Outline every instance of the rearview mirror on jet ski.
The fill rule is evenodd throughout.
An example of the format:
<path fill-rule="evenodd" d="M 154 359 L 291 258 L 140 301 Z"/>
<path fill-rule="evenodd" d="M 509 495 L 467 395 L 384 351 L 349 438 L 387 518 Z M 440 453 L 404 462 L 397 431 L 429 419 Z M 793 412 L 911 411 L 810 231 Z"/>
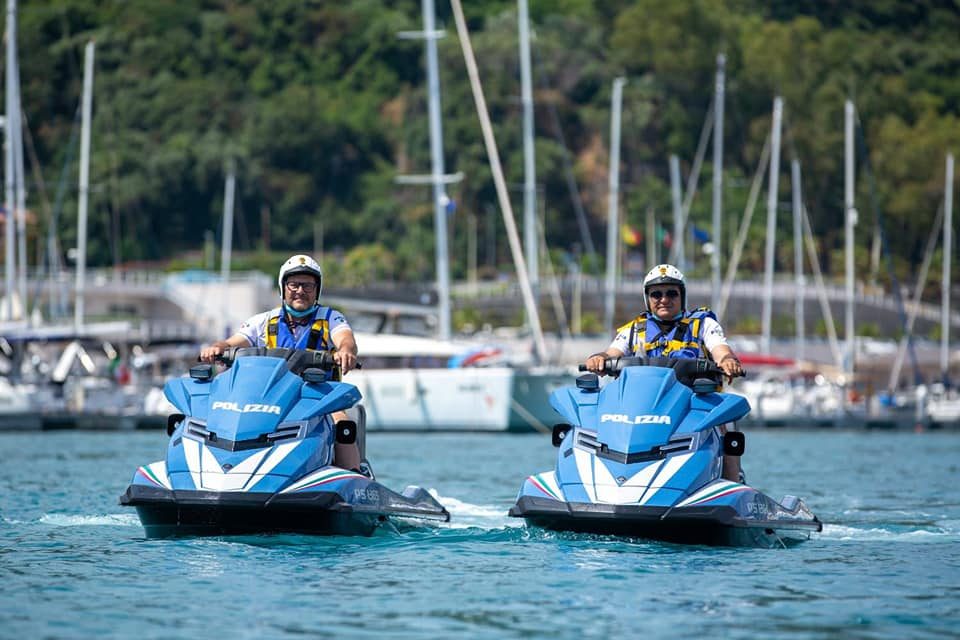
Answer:
<path fill-rule="evenodd" d="M 214 376 L 214 369 L 212 365 L 208 364 L 201 364 L 190 367 L 189 371 L 189 375 L 192 379 L 201 380 L 211 380 Z"/>

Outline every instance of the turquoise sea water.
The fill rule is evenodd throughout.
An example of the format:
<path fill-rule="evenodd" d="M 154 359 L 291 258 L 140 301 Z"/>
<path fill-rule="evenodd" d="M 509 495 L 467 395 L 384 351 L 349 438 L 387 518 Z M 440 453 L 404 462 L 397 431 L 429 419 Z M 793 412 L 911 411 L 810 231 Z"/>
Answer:
<path fill-rule="evenodd" d="M 957 638 L 960 634 L 960 437 L 955 433 L 762 432 L 749 433 L 744 464 L 749 482 L 779 500 L 785 492 L 800 495 L 826 524 L 823 533 L 791 549 L 722 549 L 537 531 L 505 516 L 525 475 L 552 467 L 555 450 L 542 435 L 369 434 L 368 451 L 380 481 L 396 490 L 413 483 L 432 489 L 453 515 L 449 526 L 401 534 L 385 533 L 367 539 L 282 536 L 147 541 L 134 512 L 116 503 L 138 465 L 161 458 L 166 438 L 157 432 L 0 434 L 0 638 L 607 638 L 712 636 L 742 638 Z"/>

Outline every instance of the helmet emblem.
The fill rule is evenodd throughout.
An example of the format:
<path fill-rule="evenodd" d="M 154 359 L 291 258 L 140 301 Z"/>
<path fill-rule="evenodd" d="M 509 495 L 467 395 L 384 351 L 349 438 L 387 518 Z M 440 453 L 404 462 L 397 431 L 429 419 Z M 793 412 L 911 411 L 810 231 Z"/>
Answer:
<path fill-rule="evenodd" d="M 300 265 L 305 265 L 306 263 L 306 257 L 304 256 L 300 256 L 299 259 Z"/>
<path fill-rule="evenodd" d="M 661 276 L 666 276 L 667 272 L 667 267 L 663 266 L 661 266 L 659 270 Z"/>

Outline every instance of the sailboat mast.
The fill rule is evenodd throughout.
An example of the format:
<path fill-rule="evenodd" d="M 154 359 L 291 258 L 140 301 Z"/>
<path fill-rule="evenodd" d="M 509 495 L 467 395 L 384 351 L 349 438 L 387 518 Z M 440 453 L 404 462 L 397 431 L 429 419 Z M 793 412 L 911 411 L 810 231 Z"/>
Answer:
<path fill-rule="evenodd" d="M 795 301 L 796 360 L 801 361 L 805 359 L 805 340 L 804 309 L 805 285 L 803 268 L 802 198 L 801 173 L 799 160 L 793 158 L 791 162 L 793 230 L 795 285 L 796 292 Z"/>
<path fill-rule="evenodd" d="M 462 6 L 459 0 L 451 0 L 451 4 L 474 100 L 483 135 L 487 155 L 507 233 L 509 245 L 534 341 L 535 352 L 540 362 L 545 362 L 548 355 L 536 305 L 525 266 L 522 248 L 516 226 L 493 130 L 479 78 L 479 74 Z"/>
<path fill-rule="evenodd" d="M 441 120 L 439 78 L 436 40 L 439 36 L 435 28 L 435 9 L 433 0 L 423 0 L 422 5 L 428 76 L 428 101 L 431 160 L 431 180 L 433 192 L 435 219 L 436 271 L 438 294 L 439 337 L 445 340 L 451 337 L 451 315 L 446 205 L 449 200 L 445 193 L 444 180 L 444 164 Z"/>
<path fill-rule="evenodd" d="M 612 97 L 610 153 L 608 209 L 607 250 L 607 261 L 605 285 L 605 321 L 608 328 L 615 328 L 615 291 L 619 249 L 619 233 L 618 220 L 619 198 L 620 145 L 621 127 L 622 99 L 623 86 L 627 80 L 623 77 L 618 77 L 614 80 Z"/>
<path fill-rule="evenodd" d="M 951 267 L 952 249 L 952 220 L 954 157 L 952 153 L 948 153 L 946 157 L 946 169 L 943 238 L 943 265 L 941 315 L 941 350 L 940 357 L 941 379 L 945 384 L 949 382 L 949 342 L 950 320 Z"/>
<path fill-rule="evenodd" d="M 15 219 L 14 212 L 15 204 L 14 181 L 14 115 L 17 111 L 13 86 L 16 75 L 14 71 L 16 60 L 14 53 L 16 46 L 16 0 L 7 0 L 7 25 L 5 115 L 4 123 L 5 135 L 5 195 L 4 199 L 5 219 L 5 299 L 4 317 L 8 320 L 13 320 L 13 294 L 15 286 L 16 263 L 15 258 Z"/>
<path fill-rule="evenodd" d="M 232 161 L 229 162 L 225 184 L 222 227 L 221 250 L 221 279 L 225 285 L 229 281 L 231 266 L 235 187 L 235 169 Z"/>
<path fill-rule="evenodd" d="M 684 240 L 684 234 L 681 180 L 678 155 L 672 153 L 669 158 L 670 183 L 671 189 L 673 216 L 673 235 L 671 239 L 671 255 L 675 255 L 676 264 L 681 271 L 686 271 Z"/>
<path fill-rule="evenodd" d="M 13 121 L 14 177 L 14 186 L 16 205 L 17 237 L 18 287 L 19 297 L 23 315 L 27 318 L 27 311 L 29 307 L 27 297 L 27 246 L 26 217 L 26 195 L 24 161 L 22 102 L 21 98 L 18 55 L 14 37 L 14 63 L 13 67 L 14 77 L 13 89 L 15 98 L 15 108 Z"/>
<path fill-rule="evenodd" d="M 539 277 L 539 263 L 538 250 L 536 182 L 534 134 L 534 116 L 532 90 L 531 57 L 529 31 L 529 17 L 527 0 L 518 0 L 518 21 L 521 77 L 521 97 L 523 116 L 524 182 L 524 243 L 528 273 L 535 300 L 538 299 Z"/>
<path fill-rule="evenodd" d="M 721 53 L 717 57 L 717 66 L 715 86 L 715 93 L 713 155 L 713 169 L 712 236 L 713 251 L 710 257 L 712 276 L 712 309 L 717 310 L 720 303 L 721 281 L 721 260 L 723 157 L 723 127 L 725 92 L 725 55 Z"/>
<path fill-rule="evenodd" d="M 774 100 L 771 142 L 770 171 L 768 178 L 768 213 L 766 234 L 764 290 L 762 312 L 762 329 L 761 348 L 765 353 L 769 353 L 771 348 L 771 327 L 773 280 L 775 248 L 776 222 L 780 160 L 781 132 L 783 105 L 782 97 L 776 96 Z"/>
<path fill-rule="evenodd" d="M 852 101 L 848 100 L 845 103 L 845 258 L 846 309 L 845 316 L 846 347 L 844 372 L 848 374 L 848 379 L 852 380 L 855 364 L 854 291 L 854 228 L 857 222 L 857 212 L 855 208 L 854 195 L 855 190 L 854 179 L 854 107 Z"/>
<path fill-rule="evenodd" d="M 89 187 L 90 130 L 92 117 L 92 105 L 94 42 L 90 40 L 85 47 L 84 79 L 83 86 L 81 137 L 79 179 L 78 210 L 78 230 L 75 315 L 74 317 L 75 329 L 79 334 L 83 324 L 84 312 L 84 296 L 86 261 L 88 192 Z"/>

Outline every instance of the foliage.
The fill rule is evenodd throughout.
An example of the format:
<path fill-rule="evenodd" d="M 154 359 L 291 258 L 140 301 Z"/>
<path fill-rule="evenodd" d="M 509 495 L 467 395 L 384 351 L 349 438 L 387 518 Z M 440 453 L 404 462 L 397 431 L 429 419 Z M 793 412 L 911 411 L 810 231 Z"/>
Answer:
<path fill-rule="evenodd" d="M 420 3 L 376 0 L 167 1 L 23 0 L 19 10 L 19 43 L 23 104 L 42 179 L 28 184 L 29 205 L 41 213 L 38 235 L 51 220 L 41 204 L 62 184 L 67 197 L 53 213 L 62 248 L 75 245 L 77 121 L 85 42 L 96 39 L 89 245 L 89 264 L 171 259 L 201 249 L 205 232 L 220 233 L 226 167 L 237 168 L 235 251 L 272 270 L 273 256 L 311 248 L 321 228 L 330 274 L 356 285 L 374 279 L 423 282 L 435 278 L 432 192 L 428 187 L 398 185 L 395 176 L 431 170 L 423 41 L 398 38 L 398 32 L 422 29 Z M 617 75 L 628 77 L 624 95 L 621 185 L 623 215 L 630 224 L 643 229 L 648 209 L 667 228 L 672 215 L 667 157 L 677 153 L 686 180 L 711 99 L 717 53 L 726 54 L 723 253 L 727 258 L 769 127 L 774 94 L 786 102 L 779 201 L 790 200 L 789 160 L 797 157 L 803 168 L 804 197 L 828 279 L 843 275 L 843 101 L 855 100 L 860 130 L 856 191 L 860 220 L 857 230 L 857 273 L 870 272 L 869 246 L 877 224 L 882 224 L 895 278 L 904 282 L 917 272 L 943 192 L 945 152 L 960 149 L 960 12 L 954 4 L 932 0 L 840 3 L 706 0 L 666 3 L 653 0 L 531 0 L 537 178 L 548 246 L 580 257 L 586 271 L 597 272 L 604 254 L 611 85 Z M 440 1 L 437 21 L 448 33 L 438 42 L 446 172 L 463 171 L 465 180 L 448 188 L 457 208 L 448 217 L 453 274 L 466 274 L 468 217 L 476 217 L 478 267 L 490 275 L 512 262 L 450 7 Z M 523 162 L 516 5 L 512 0 L 478 0 L 467 4 L 469 24 L 516 219 L 521 219 Z M 739 269 L 748 276 L 763 268 L 765 214 L 762 195 Z M 710 153 L 690 213 L 694 225 L 710 226 Z M 791 224 L 779 218 L 777 269 L 792 269 Z M 586 245 L 568 186 L 570 170 L 598 256 L 583 256 Z M 890 271 L 883 266 L 875 276 L 889 286 Z"/>

